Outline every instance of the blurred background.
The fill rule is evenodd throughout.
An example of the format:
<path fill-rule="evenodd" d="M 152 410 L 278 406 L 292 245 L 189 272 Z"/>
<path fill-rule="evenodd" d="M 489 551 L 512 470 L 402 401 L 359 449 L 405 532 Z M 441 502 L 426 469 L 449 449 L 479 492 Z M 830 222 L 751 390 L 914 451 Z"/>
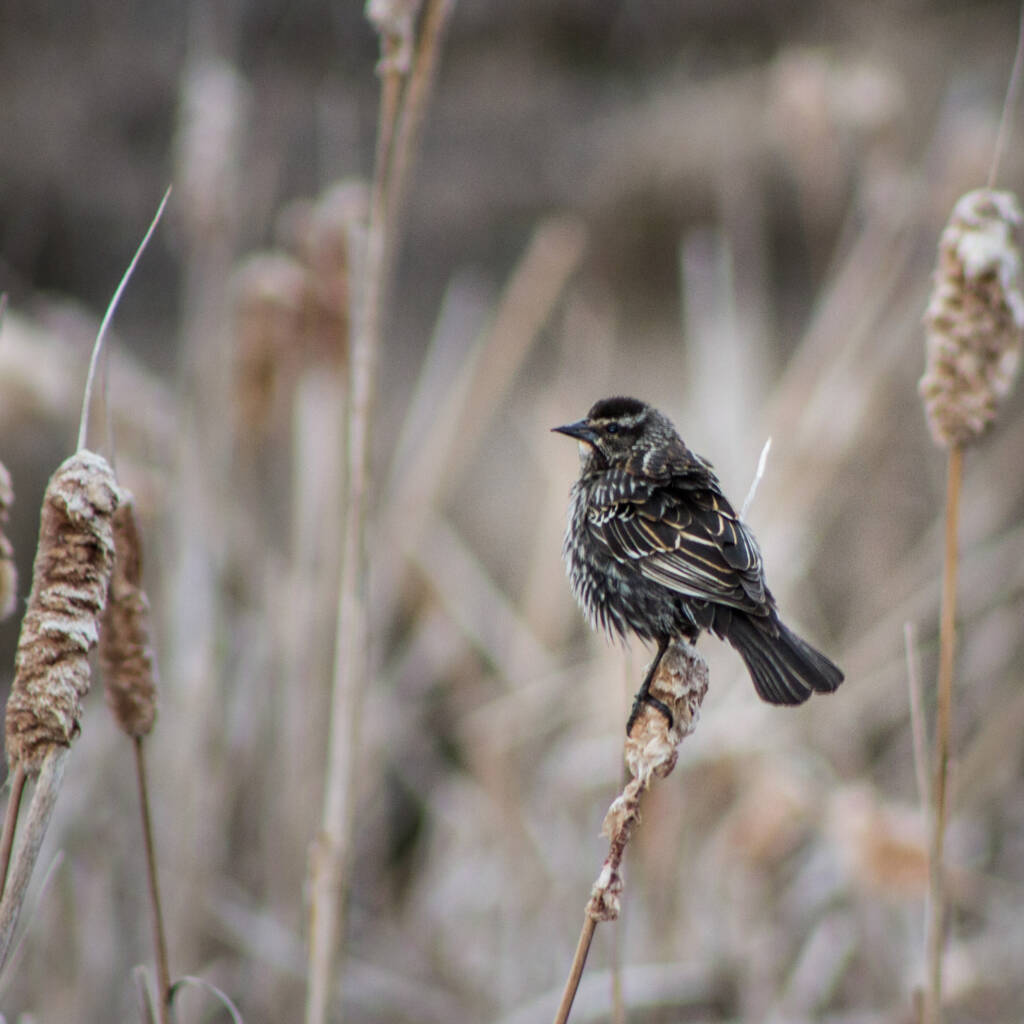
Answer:
<path fill-rule="evenodd" d="M 623 724 L 649 652 L 612 646 L 586 629 L 565 584 L 559 553 L 575 446 L 548 431 L 610 393 L 636 394 L 665 410 L 740 505 L 770 435 L 768 468 L 749 515 L 786 620 L 845 667 L 843 689 L 794 711 L 759 704 L 737 655 L 711 638 L 700 643 L 712 673 L 701 721 L 672 776 L 655 788 L 628 860 L 622 920 L 599 927 L 573 1021 L 611 1020 L 617 977 L 632 1022 L 906 1022 L 923 975 L 925 831 L 910 734 L 906 625 L 930 714 L 936 657 L 944 456 L 930 443 L 915 387 L 923 367 L 923 314 L 939 233 L 957 196 L 986 182 L 1020 15 L 1016 3 L 614 2 L 461 0 L 452 18 L 403 221 L 403 241 L 386 312 L 374 435 L 374 515 L 370 533 L 372 672 L 365 699 L 349 910 L 338 972 L 341 1017 L 350 1022 L 528 1022 L 551 1019 L 605 847 L 600 822 L 621 781 Z M 0 451 L 17 493 L 9 528 L 27 598 L 43 487 L 74 444 L 88 352 L 104 309 L 168 182 L 175 188 L 167 215 L 123 299 L 110 343 L 108 420 L 97 402 L 91 437 L 139 502 L 161 678 L 160 712 L 148 755 L 173 975 L 201 975 L 226 990 L 249 1022 L 299 1020 L 305 995 L 306 865 L 322 802 L 336 601 L 347 358 L 347 261 L 376 147 L 378 43 L 358 3 L 58 4 L 9 0 L 0 10 L 0 287 L 9 303 L 0 331 Z M 949 1021 L 1008 1022 L 1024 1014 L 1024 694 L 1020 687 L 1024 593 L 1024 403 L 1018 393 L 966 464 L 950 855 Z M 93 692 L 41 864 L 51 877 L 25 914 L 26 938 L 0 993 L 5 1019 L 59 1022 L 135 1019 L 132 968 L 152 959 L 130 749 Z M 1003 157 L 999 185 L 1021 191 L 1024 134 L 1018 130 Z M 0 693 L 10 686 L 19 615 L 0 626 Z M 219 1020 L 207 995 L 184 994 L 182 1020 Z"/>

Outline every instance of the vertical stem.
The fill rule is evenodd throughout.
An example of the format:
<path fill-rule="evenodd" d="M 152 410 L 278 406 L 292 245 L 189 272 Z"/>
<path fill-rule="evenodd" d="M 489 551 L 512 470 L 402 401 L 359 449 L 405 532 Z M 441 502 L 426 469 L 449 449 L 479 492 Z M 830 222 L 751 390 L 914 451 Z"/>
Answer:
<path fill-rule="evenodd" d="M 950 447 L 947 479 L 944 563 L 940 624 L 940 659 L 939 663 L 935 749 L 936 753 L 935 781 L 933 789 L 933 814 L 929 864 L 929 906 L 927 948 L 928 964 L 928 981 L 925 1009 L 926 1024 L 942 1024 L 942 957 L 944 946 L 944 842 L 947 813 L 947 785 L 951 724 L 952 691 L 955 647 L 956 594 L 958 561 L 957 543 L 963 455 L 960 446 Z"/>
<path fill-rule="evenodd" d="M 6 882 L 22 796 L 27 776 L 24 767 L 19 762 L 14 769 L 11 779 L 11 791 L 5 814 L 2 837 L 0 841 L 0 897 L 2 897 Z"/>
<path fill-rule="evenodd" d="M 455 0 L 432 0 L 426 12 L 408 86 L 399 98 L 395 77 L 389 73 L 381 99 L 378 159 L 374 174 L 365 250 L 357 264 L 357 287 L 353 289 L 353 300 L 346 457 L 347 497 L 343 526 L 334 670 L 322 828 L 311 855 L 309 978 L 306 1011 L 306 1024 L 324 1024 L 336 975 L 333 957 L 344 926 L 345 885 L 350 855 L 363 696 L 369 673 L 367 601 L 366 527 L 370 504 L 369 448 L 381 323 L 394 255 L 401 201 L 423 113 L 432 85 L 444 26 Z"/>
<path fill-rule="evenodd" d="M 55 745 L 46 755 L 39 773 L 25 819 L 19 832 L 20 838 L 12 860 L 9 874 L 0 906 L 0 973 L 6 963 L 10 952 L 13 936 L 35 864 L 57 801 L 70 748 Z"/>
<path fill-rule="evenodd" d="M 153 838 L 142 737 L 133 737 L 133 744 L 138 794 L 144 846 L 149 897 L 151 906 L 155 961 L 158 987 L 157 1018 L 159 1024 L 168 1024 L 171 995 L 171 986 L 161 901 L 159 891 L 155 846 Z"/>
<path fill-rule="evenodd" d="M 570 971 L 559 1007 L 554 1020 L 554 1024 L 566 1024 L 577 991 L 596 927 L 597 920 L 586 912 L 583 925 Z"/>

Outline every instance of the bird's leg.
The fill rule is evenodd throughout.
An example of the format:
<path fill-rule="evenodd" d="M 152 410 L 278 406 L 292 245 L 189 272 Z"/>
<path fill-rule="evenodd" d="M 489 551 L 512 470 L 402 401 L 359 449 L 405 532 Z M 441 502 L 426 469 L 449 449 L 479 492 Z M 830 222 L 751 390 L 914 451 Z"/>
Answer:
<path fill-rule="evenodd" d="M 649 693 L 650 686 L 669 644 L 668 638 L 661 638 L 658 642 L 658 651 L 652 663 L 640 688 L 636 694 L 627 724 L 626 731 L 628 737 L 644 703 L 648 704 L 663 714 L 666 718 L 670 729 L 674 726 L 674 717 L 666 704 Z"/>

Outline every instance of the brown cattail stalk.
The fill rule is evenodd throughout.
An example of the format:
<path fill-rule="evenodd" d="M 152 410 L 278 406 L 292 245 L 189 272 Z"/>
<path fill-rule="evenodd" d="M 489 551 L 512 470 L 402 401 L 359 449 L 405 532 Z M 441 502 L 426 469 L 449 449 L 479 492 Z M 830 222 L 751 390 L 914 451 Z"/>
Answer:
<path fill-rule="evenodd" d="M 952 713 L 958 556 L 958 529 L 964 446 L 977 442 L 994 422 L 1000 405 L 1011 391 L 1019 365 L 1024 331 L 1024 216 L 1015 195 L 986 188 L 968 193 L 959 199 L 941 238 L 933 291 L 926 312 L 926 369 L 919 386 L 929 426 L 936 443 L 948 451 L 943 577 L 940 620 L 940 646 L 929 862 L 929 892 L 926 949 L 928 974 L 923 1013 L 926 1024 L 942 1024 L 942 957 L 944 946 L 944 842 L 947 814 L 947 785 Z"/>
<path fill-rule="evenodd" d="M 112 522 L 116 556 L 99 642 L 99 659 L 104 679 L 106 700 L 119 727 L 132 739 L 151 909 L 158 985 L 157 1018 L 159 1024 L 167 1024 L 171 995 L 171 986 L 146 779 L 143 739 L 152 729 L 156 713 L 156 663 L 150 637 L 148 600 L 142 585 L 142 548 L 132 495 L 124 491 Z"/>
<path fill-rule="evenodd" d="M 17 574 L 13 547 L 3 531 L 14 497 L 10 474 L 4 465 L 0 461 L 0 621 L 14 612 L 17 602 Z"/>
<path fill-rule="evenodd" d="M 80 730 L 81 701 L 90 688 L 89 654 L 97 644 L 100 618 L 105 606 L 114 558 L 112 518 L 121 495 L 110 467 L 102 457 L 82 449 L 65 461 L 51 478 L 44 497 L 32 587 L 17 650 L 15 679 L 7 704 L 5 729 L 7 757 L 14 782 L 0 852 L 8 858 L 17 819 L 17 801 L 26 775 L 38 777 L 24 836 L 18 848 L 0 903 L 0 967 L 5 959 L 32 871 L 59 790 L 67 748 Z"/>
<path fill-rule="evenodd" d="M 109 465 L 102 457 L 83 449 L 65 461 L 51 478 L 43 502 L 39 540 L 28 607 L 22 623 L 16 658 L 16 673 L 6 712 L 6 749 L 10 766 L 22 765 L 30 775 L 37 772 L 48 752 L 55 746 L 68 746 L 80 730 L 81 701 L 91 687 L 88 656 L 98 642 L 100 616 L 105 606 L 114 557 L 112 518 L 121 494 Z"/>
<path fill-rule="evenodd" d="M 707 664 L 694 648 L 680 641 L 673 641 L 665 652 L 651 686 L 650 694 L 663 702 L 674 716 L 671 728 L 661 712 L 647 705 L 643 707 L 626 741 L 625 760 L 632 777 L 607 811 L 601 832 L 609 838 L 609 851 L 586 906 L 583 927 L 560 1005 L 555 1017 L 555 1024 L 564 1024 L 568 1020 L 597 922 L 617 919 L 624 885 L 621 867 L 626 848 L 640 822 L 640 808 L 642 797 L 656 779 L 667 777 L 676 765 L 680 743 L 696 729 L 700 707 L 708 687 Z"/>

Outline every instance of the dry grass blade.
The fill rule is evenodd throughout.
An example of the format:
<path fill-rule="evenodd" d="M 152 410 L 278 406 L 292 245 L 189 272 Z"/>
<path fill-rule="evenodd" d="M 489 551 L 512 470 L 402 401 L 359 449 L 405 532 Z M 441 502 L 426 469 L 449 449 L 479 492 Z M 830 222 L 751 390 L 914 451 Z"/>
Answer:
<path fill-rule="evenodd" d="M 39 769 L 31 802 L 19 835 L 6 887 L 0 905 L 0 972 L 7 961 L 15 930 L 34 867 L 54 809 L 63 778 L 68 751 L 66 747 L 50 746 Z"/>
<path fill-rule="evenodd" d="M 4 894 L 20 806 L 27 774 L 23 766 L 17 765 L 10 778 L 10 792 L 4 818 L 2 837 L 0 837 L 0 898 Z"/>
<path fill-rule="evenodd" d="M 0 461 L 0 621 L 13 612 L 17 604 L 17 573 L 13 548 L 3 529 L 8 519 L 14 496 L 10 475 L 4 464 Z"/>
<path fill-rule="evenodd" d="M 668 707 L 673 717 L 671 728 L 662 713 L 649 705 L 644 705 L 626 740 L 625 759 L 632 777 L 610 807 L 604 821 L 603 832 L 609 839 L 609 851 L 586 906 L 584 924 L 559 1008 L 554 1019 L 556 1024 L 567 1024 L 597 922 L 616 919 L 619 915 L 624 884 L 620 868 L 626 849 L 640 822 L 640 807 L 643 796 L 655 780 L 671 773 L 677 761 L 679 744 L 696 729 L 701 704 L 708 688 L 708 666 L 694 648 L 680 641 L 672 641 L 663 656 L 649 692 Z"/>
<path fill-rule="evenodd" d="M 124 273 L 106 310 L 94 343 L 83 399 L 77 448 L 81 450 L 85 447 L 88 430 L 88 417 L 98 359 L 106 332 L 117 308 L 121 297 L 163 214 L 171 193 L 172 188 L 168 187 L 148 228 L 133 257 Z"/>

